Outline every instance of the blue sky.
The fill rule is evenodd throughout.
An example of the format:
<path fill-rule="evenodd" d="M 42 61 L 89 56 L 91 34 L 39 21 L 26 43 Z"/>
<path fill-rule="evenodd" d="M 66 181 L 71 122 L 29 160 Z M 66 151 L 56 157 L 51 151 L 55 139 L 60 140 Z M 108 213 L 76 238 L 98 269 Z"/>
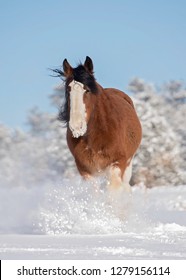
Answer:
<path fill-rule="evenodd" d="M 81 0 L 77 1 L 49 0 L 32 1 L 16 0 L 8 0 L 0 2 L 0 32 L 1 36 L 0 51 L 0 122 L 12 127 L 20 127 L 25 128 L 26 119 L 29 109 L 37 106 L 44 111 L 57 113 L 57 109 L 51 106 L 47 95 L 52 93 L 54 85 L 59 84 L 60 80 L 51 77 L 48 68 L 59 67 L 65 57 L 74 66 L 88 55 L 93 59 L 97 81 L 105 87 L 115 87 L 127 92 L 127 86 L 129 81 L 136 76 L 159 85 L 173 79 L 185 80 L 186 66 L 186 0 L 158 0 L 154 1 L 144 0 L 95 0 L 89 1 Z"/>

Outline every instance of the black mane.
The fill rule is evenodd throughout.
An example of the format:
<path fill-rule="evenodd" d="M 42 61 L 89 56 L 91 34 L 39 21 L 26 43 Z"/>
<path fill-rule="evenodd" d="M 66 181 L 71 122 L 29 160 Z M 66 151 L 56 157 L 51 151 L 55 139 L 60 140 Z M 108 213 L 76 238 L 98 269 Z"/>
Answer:
<path fill-rule="evenodd" d="M 88 72 L 84 65 L 80 64 L 75 68 L 72 68 L 72 73 L 69 77 L 65 77 L 65 73 L 60 69 L 57 69 L 53 70 L 56 74 L 57 72 L 57 76 L 62 78 L 64 80 L 65 84 L 65 102 L 61 108 L 59 114 L 58 119 L 66 124 L 68 123 L 70 118 L 69 113 L 69 97 L 68 86 L 71 81 L 74 80 L 81 83 L 87 87 L 93 95 L 98 93 L 98 90 L 95 78 L 94 79 L 94 75 Z"/>

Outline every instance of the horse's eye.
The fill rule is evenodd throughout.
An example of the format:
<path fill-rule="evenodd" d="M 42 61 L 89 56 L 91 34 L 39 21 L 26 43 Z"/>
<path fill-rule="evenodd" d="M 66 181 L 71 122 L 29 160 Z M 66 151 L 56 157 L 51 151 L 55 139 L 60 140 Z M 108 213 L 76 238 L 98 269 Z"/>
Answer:
<path fill-rule="evenodd" d="M 87 88 L 85 92 L 86 94 L 91 92 L 90 91 L 89 89 L 88 89 Z"/>

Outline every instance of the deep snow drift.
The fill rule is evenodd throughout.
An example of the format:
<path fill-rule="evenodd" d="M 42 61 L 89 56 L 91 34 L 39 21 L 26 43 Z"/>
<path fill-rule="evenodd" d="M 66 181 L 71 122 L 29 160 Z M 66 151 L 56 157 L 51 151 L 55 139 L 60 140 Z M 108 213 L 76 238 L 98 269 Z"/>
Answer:
<path fill-rule="evenodd" d="M 171 187 L 159 187 L 151 189 L 147 189 L 142 186 L 133 187 L 131 194 L 123 192 L 109 194 L 105 187 L 106 183 L 106 179 L 100 178 L 95 182 L 83 182 L 81 178 L 75 177 L 70 179 L 64 179 L 55 183 L 46 184 L 38 186 L 25 186 L 25 188 L 12 188 L 0 187 L 0 259 L 115 259 L 186 259 L 186 186 Z"/>

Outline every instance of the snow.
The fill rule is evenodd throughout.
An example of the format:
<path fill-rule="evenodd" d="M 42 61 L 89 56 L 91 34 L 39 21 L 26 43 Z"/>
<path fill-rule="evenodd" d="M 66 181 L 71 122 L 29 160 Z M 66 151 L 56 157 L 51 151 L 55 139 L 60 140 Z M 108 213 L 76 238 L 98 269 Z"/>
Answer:
<path fill-rule="evenodd" d="M 140 79 L 136 78 L 129 83 L 129 88 L 133 95 L 133 100 L 143 128 L 143 140 L 133 162 L 133 171 L 132 182 L 135 186 L 130 194 L 123 192 L 109 193 L 105 187 L 107 183 L 105 178 L 97 178 L 95 182 L 83 182 L 77 173 L 73 158 L 70 153 L 66 141 L 66 129 L 56 120 L 56 116 L 41 111 L 36 107 L 30 111 L 27 122 L 29 126 L 28 133 L 18 129 L 13 130 L 0 122 L 0 259 L 186 259 L 186 147 L 185 143 L 186 135 L 186 103 L 185 98 L 186 86 L 182 81 L 172 81 L 159 88 Z M 61 85 L 50 97 L 54 107 L 59 107 L 64 100 L 64 89 Z M 141 182 L 149 187 L 144 187 Z"/>
<path fill-rule="evenodd" d="M 165 186 L 148 189 L 141 185 L 133 187 L 130 195 L 124 191 L 109 193 L 105 187 L 107 182 L 105 178 L 97 178 L 96 181 L 84 182 L 78 175 L 42 185 L 25 185 L 25 187 L 0 187 L 0 259 L 186 259 L 186 186 Z"/>

